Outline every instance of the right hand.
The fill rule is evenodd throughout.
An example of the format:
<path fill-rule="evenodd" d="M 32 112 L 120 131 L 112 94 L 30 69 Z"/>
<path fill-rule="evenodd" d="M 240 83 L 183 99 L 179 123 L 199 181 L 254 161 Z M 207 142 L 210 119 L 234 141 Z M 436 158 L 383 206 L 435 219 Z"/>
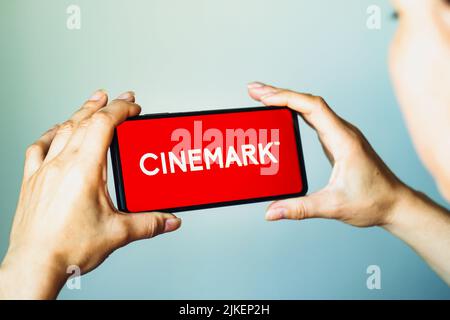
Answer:
<path fill-rule="evenodd" d="M 298 112 L 303 118 L 317 133 L 324 150 L 333 167 L 330 179 L 327 185 L 322 189 L 306 196 L 273 202 L 268 208 L 266 219 L 270 221 L 285 219 L 291 219 L 300 220 L 310 218 L 325 218 L 336 219 L 358 227 L 384 226 L 390 223 L 396 207 L 403 194 L 409 190 L 389 169 L 372 148 L 361 132 L 356 127 L 339 117 L 327 104 L 322 98 L 308 94 L 304 94 L 282 89 L 256 82 L 248 85 L 249 94 L 252 98 L 269 106 L 286 106 Z"/>

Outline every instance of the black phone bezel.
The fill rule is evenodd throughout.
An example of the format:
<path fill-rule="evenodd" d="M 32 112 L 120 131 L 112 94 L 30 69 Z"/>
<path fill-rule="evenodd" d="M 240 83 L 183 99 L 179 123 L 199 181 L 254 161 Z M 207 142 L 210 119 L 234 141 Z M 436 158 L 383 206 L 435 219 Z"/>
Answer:
<path fill-rule="evenodd" d="M 296 193 L 275 195 L 274 196 L 235 200 L 222 202 L 217 202 L 180 207 L 154 209 L 141 211 L 139 212 L 146 212 L 150 211 L 159 212 L 175 212 L 196 210 L 235 205 L 277 200 L 292 197 L 305 196 L 308 190 L 308 185 L 304 160 L 299 126 L 297 113 L 286 107 L 270 107 L 264 106 L 260 107 L 236 108 L 186 112 L 146 114 L 128 118 L 126 121 L 136 121 L 152 119 L 182 117 L 200 115 L 204 115 L 247 112 L 260 111 L 267 111 L 283 109 L 288 109 L 292 115 L 294 126 L 294 132 L 296 139 L 298 160 L 303 186 L 302 190 Z M 110 150 L 118 210 L 125 212 L 132 213 L 127 209 L 126 202 L 125 193 L 122 176 L 121 163 L 117 133 L 115 129 L 112 142 L 110 146 Z"/>

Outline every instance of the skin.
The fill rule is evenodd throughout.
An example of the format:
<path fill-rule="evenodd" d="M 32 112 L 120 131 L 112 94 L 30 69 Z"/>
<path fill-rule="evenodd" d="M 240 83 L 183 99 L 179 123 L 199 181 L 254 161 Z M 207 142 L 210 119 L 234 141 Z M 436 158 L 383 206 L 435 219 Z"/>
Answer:
<path fill-rule="evenodd" d="M 399 15 L 399 25 L 391 46 L 389 55 L 390 61 L 390 71 L 393 85 L 417 152 L 434 178 L 443 196 L 450 202 L 450 168 L 448 164 L 450 157 L 450 29 L 450 1 L 438 0 L 397 0 L 392 2 Z"/>
<path fill-rule="evenodd" d="M 48 299 L 55 298 L 69 276 L 67 270 L 70 265 L 77 265 L 83 274 L 95 268 L 101 263 L 116 249 L 136 240 L 151 238 L 159 234 L 176 230 L 182 221 L 171 214 L 156 213 L 126 214 L 118 211 L 113 205 L 108 193 L 106 181 L 106 160 L 107 152 L 113 136 L 114 128 L 128 117 L 138 115 L 141 109 L 134 101 L 134 93 L 126 92 L 110 103 L 105 92 L 97 91 L 68 121 L 49 130 L 27 149 L 22 186 L 10 238 L 9 248 L 0 268 L 0 298 L 15 299 Z"/>
<path fill-rule="evenodd" d="M 124 214 L 114 209 L 106 187 L 106 154 L 115 127 L 129 116 L 137 115 L 141 108 L 134 103 L 134 94 L 129 91 L 107 105 L 107 95 L 99 90 L 69 121 L 48 131 L 27 150 L 22 188 L 11 234 L 10 246 L 0 269 L 0 298 L 55 298 L 67 278 L 67 266 L 78 265 L 84 274 L 97 266 L 116 249 L 132 241 L 149 238 L 158 234 L 175 230 L 180 226 L 181 221 L 173 215 L 160 213 L 144 214 Z M 380 226 L 406 242 L 450 285 L 450 212 L 404 184 L 389 170 L 358 129 L 338 116 L 322 98 L 275 87 L 256 82 L 248 86 L 250 96 L 266 105 L 287 106 L 297 111 L 315 131 L 333 168 L 329 182 L 324 188 L 305 197 L 282 200 L 271 204 L 266 215 L 267 220 L 322 218 L 336 219 L 358 227 Z M 450 155 L 450 90 L 450 18 L 448 1 L 398 0 L 393 2 L 400 15 L 400 25 L 390 51 L 390 69 L 395 90 L 418 153 L 433 176 L 443 195 L 450 201 L 450 169 L 447 165 Z"/>
<path fill-rule="evenodd" d="M 322 98 L 273 87 L 256 82 L 249 85 L 249 93 L 251 97 L 268 105 L 287 106 L 295 110 L 315 129 L 333 168 L 329 183 L 321 190 L 305 197 L 274 202 L 270 205 L 266 216 L 267 220 L 319 218 L 331 218 L 359 227 L 381 226 L 410 245 L 449 285 L 450 282 L 450 212 L 436 204 L 424 195 L 404 185 L 384 164 L 361 133 L 353 126 L 336 115 Z M 449 87 L 450 79 L 450 0 L 425 1 L 421 0 L 394 0 L 393 4 L 400 18 L 398 30 L 392 42 L 389 54 L 389 67 L 395 91 L 418 154 L 434 178 L 443 196 L 450 201 L 450 93 Z"/>
<path fill-rule="evenodd" d="M 391 172 L 358 129 L 338 116 L 321 97 L 296 92 L 271 86 L 256 82 L 249 85 L 249 93 L 252 98 L 269 106 L 286 106 L 298 112 L 303 118 L 316 132 L 325 152 L 333 167 L 328 184 L 322 189 L 307 196 L 277 201 L 270 205 L 266 214 L 266 220 L 273 221 L 285 219 L 300 220 L 312 218 L 335 219 L 357 227 L 365 227 L 380 226 L 403 240 L 425 259 L 430 266 L 450 285 L 450 214 L 446 209 L 439 206 L 424 195 L 410 188 L 403 183 Z"/>

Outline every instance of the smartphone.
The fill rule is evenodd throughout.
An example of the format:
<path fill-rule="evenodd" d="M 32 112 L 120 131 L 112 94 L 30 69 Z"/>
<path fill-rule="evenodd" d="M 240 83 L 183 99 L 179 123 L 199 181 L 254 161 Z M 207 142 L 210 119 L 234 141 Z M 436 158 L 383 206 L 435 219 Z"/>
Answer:
<path fill-rule="evenodd" d="M 175 212 L 272 200 L 305 195 L 308 189 L 297 114 L 288 108 L 272 107 L 251 107 L 246 108 L 175 113 L 149 114 L 130 118 L 116 128 L 113 140 L 110 148 L 117 200 L 118 209 L 125 212 L 146 212 L 150 211 Z"/>

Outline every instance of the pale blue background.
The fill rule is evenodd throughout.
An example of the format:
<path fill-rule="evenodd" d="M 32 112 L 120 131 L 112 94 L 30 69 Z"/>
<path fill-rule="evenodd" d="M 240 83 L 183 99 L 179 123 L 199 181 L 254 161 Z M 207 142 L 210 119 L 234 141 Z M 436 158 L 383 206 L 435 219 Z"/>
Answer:
<path fill-rule="evenodd" d="M 439 203 L 444 203 L 433 182 L 415 154 L 396 103 L 388 77 L 386 54 L 396 23 L 390 19 L 392 9 L 387 1 L 377 0 L 314 1 L 284 0 L 230 0 L 86 1 L 33 1 L 1 0 L 0 5 L 0 84 L 1 108 L 0 127 L 1 159 L 0 174 L 0 256 L 4 255 L 21 179 L 24 148 L 51 126 L 66 119 L 93 90 L 104 87 L 114 96 L 125 90 L 134 89 L 145 113 L 255 105 L 246 95 L 246 82 L 259 80 L 324 96 L 338 113 L 361 128 L 388 165 L 407 183 L 424 191 Z M 182 213 L 183 227 L 179 232 L 132 244 L 114 253 L 103 265 L 82 278 L 82 291 L 63 289 L 60 298 L 248 298 L 254 299 L 341 298 L 450 298 L 450 290 L 410 248 L 381 229 L 357 229 L 338 222 L 320 220 L 268 223 L 263 220 L 266 203 Z M 325 185 L 330 172 L 330 167 L 313 132 L 302 123 L 304 147 L 311 191 Z M 366 9 L 370 3 L 381 5 L 383 18 L 381 31 L 371 31 L 366 28 Z M 66 29 L 66 7 L 71 3 L 80 5 L 82 12 L 82 30 L 72 31 Z M 371 264 L 380 265 L 382 272 L 382 290 L 369 291 L 366 287 L 366 267 Z"/>

